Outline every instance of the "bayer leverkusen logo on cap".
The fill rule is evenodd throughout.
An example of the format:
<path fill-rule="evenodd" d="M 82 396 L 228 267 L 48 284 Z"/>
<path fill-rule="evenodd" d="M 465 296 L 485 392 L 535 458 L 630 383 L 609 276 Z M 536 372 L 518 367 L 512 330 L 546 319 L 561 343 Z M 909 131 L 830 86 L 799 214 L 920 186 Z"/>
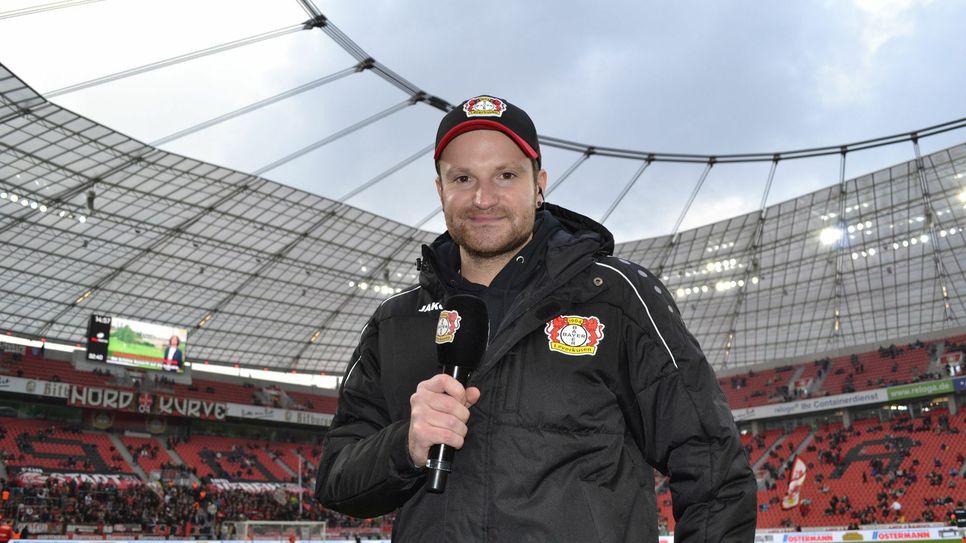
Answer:
<path fill-rule="evenodd" d="M 539 140 L 533 122 L 525 111 L 504 99 L 488 95 L 479 95 L 469 99 L 447 112 L 441 121 L 437 130 L 434 159 L 438 161 L 445 147 L 457 137 L 464 133 L 476 130 L 495 130 L 503 133 L 513 140 L 526 156 L 540 164 Z"/>
<path fill-rule="evenodd" d="M 468 118 L 483 117 L 501 117 L 507 106 L 505 102 L 497 98 L 486 96 L 480 96 L 469 100 L 463 105 L 463 110 Z"/>

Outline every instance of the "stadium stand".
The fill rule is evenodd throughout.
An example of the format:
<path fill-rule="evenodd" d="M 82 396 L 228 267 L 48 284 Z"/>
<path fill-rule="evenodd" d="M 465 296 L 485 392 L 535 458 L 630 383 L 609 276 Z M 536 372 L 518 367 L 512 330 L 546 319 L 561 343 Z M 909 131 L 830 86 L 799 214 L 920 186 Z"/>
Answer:
<path fill-rule="evenodd" d="M 333 396 L 321 396 L 293 390 L 286 390 L 286 394 L 292 398 L 296 404 L 295 408 L 310 411 L 325 413 L 335 413 L 337 405 L 337 397 Z"/>
<path fill-rule="evenodd" d="M 782 401 L 786 398 L 782 390 L 787 388 L 793 371 L 793 367 L 787 366 L 758 372 L 752 370 L 746 373 L 719 379 L 719 383 L 726 396 L 730 405 L 734 408 L 749 407 Z"/>
<path fill-rule="evenodd" d="M 21 523 L 33 527 L 36 532 L 23 536 L 42 537 L 49 533 L 63 536 L 65 526 L 70 537 L 80 534 L 97 539 L 104 538 L 106 529 L 111 529 L 115 538 L 121 533 L 130 533 L 130 539 L 167 537 L 212 538 L 222 534 L 223 521 L 235 519 L 260 520 L 308 520 L 328 522 L 328 534 L 336 536 L 385 537 L 391 528 L 391 517 L 376 519 L 354 519 L 318 507 L 309 495 L 304 497 L 301 509 L 297 497 L 290 493 L 281 497 L 274 493 L 253 493 L 241 490 L 219 490 L 200 485 L 181 486 L 135 485 L 120 489 L 88 482 L 56 481 L 47 485 L 35 486 L 10 482 L 3 486 L 8 495 L 0 510 L 4 516 L 17 515 Z"/>
<path fill-rule="evenodd" d="M 165 446 L 154 437 L 143 437 L 123 436 L 119 439 L 126 446 L 134 461 L 147 473 L 154 471 L 161 471 L 165 467 L 174 464 L 173 460 L 168 454 Z"/>
<path fill-rule="evenodd" d="M 822 385 L 822 391 L 831 394 L 839 394 L 914 382 L 927 370 L 930 362 L 928 349 L 925 345 L 914 348 L 910 346 L 904 348 L 892 345 L 880 348 L 879 353 L 871 352 L 836 358 L 831 365 L 830 373 Z"/>
<path fill-rule="evenodd" d="M 372 521 L 360 521 L 320 509 L 312 502 L 311 492 L 321 450 L 314 440 L 289 443 L 190 433 L 190 437 L 116 435 L 67 423 L 3 417 L 0 421 L 0 445 L 11 499 L 3 504 L 4 511 L 29 501 L 37 518 L 85 522 L 108 513 L 150 533 L 208 535 L 220 531 L 228 519 L 323 519 L 347 534 L 384 535 L 391 527 L 392 516 Z M 912 418 L 883 412 L 880 418 L 858 420 L 847 429 L 840 420 L 815 427 L 789 419 L 769 425 L 754 434 L 746 427 L 740 438 L 759 481 L 759 528 L 768 529 L 910 522 L 943 522 L 966 495 L 966 453 L 961 436 L 966 429 L 966 417 L 935 409 Z M 939 369 L 938 354 L 963 349 L 966 336 L 955 336 L 942 341 L 898 346 L 725 376 L 718 379 L 733 408 L 770 404 L 806 396 L 816 397 L 946 376 Z M 283 387 L 257 385 L 248 380 L 228 381 L 195 378 L 190 386 L 160 379 L 155 389 L 176 396 L 333 413 L 336 398 Z M 75 496 L 75 508 L 57 509 L 36 497 L 28 482 L 16 476 L 25 469 L 97 475 L 122 474 L 135 481 L 140 476 L 115 447 L 120 442 L 149 481 L 161 475 L 161 489 L 148 482 L 109 491 L 104 483 L 76 482 L 54 488 Z M 100 387 L 123 387 L 120 370 L 92 373 L 75 369 L 67 361 L 50 359 L 29 350 L 18 357 L 3 353 L 0 374 Z M 808 465 L 808 483 L 803 488 L 799 507 L 782 510 L 787 474 L 797 453 Z M 666 476 L 655 474 L 661 527 L 674 531 L 672 503 Z M 163 510 L 124 508 L 113 500 L 143 498 L 147 488 L 162 499 L 175 500 L 181 505 Z M 301 463 L 304 509 L 300 514 L 290 501 Z M 232 488 L 231 484 L 265 484 L 270 493 Z M 177 473 L 197 476 L 197 484 L 184 486 L 184 478 L 170 479 Z M 280 490 L 288 497 L 280 502 Z"/>
<path fill-rule="evenodd" d="M 778 439 L 782 437 L 785 433 L 780 429 L 773 429 L 754 435 L 750 433 L 746 433 L 741 436 L 742 442 L 748 454 L 750 464 L 753 467 L 761 460 Z"/>
<path fill-rule="evenodd" d="M 800 456 L 808 467 L 808 479 L 814 483 L 803 486 L 801 506 L 787 511 L 782 509 L 780 503 L 788 486 L 783 480 L 775 488 L 759 491 L 759 525 L 771 527 L 792 526 L 817 526 L 909 522 L 930 522 L 947 518 L 956 502 L 963 500 L 966 492 L 961 485 L 966 449 L 962 435 L 966 428 L 966 419 L 961 415 L 952 417 L 944 410 L 913 419 L 902 417 L 889 422 L 870 419 L 855 422 L 850 429 L 839 423 L 829 424 L 820 429 Z M 902 510 L 896 511 L 895 501 Z"/>
<path fill-rule="evenodd" d="M 0 443 L 3 453 L 5 467 L 28 468 L 32 467 L 51 468 L 69 471 L 107 473 L 132 473 L 131 467 L 121 456 L 107 434 L 103 432 L 82 430 L 78 427 L 38 420 L 23 420 L 0 417 L 2 428 Z"/>
<path fill-rule="evenodd" d="M 278 460 L 286 466 L 294 473 L 298 473 L 299 466 L 301 463 L 302 469 L 303 480 L 307 481 L 314 478 L 321 452 L 321 448 L 316 446 L 281 443 L 274 443 L 270 446 L 278 455 Z M 301 456 L 301 462 L 298 460 Z"/>
<path fill-rule="evenodd" d="M 293 477 L 276 459 L 278 455 L 273 445 L 268 442 L 226 437 L 196 435 L 186 439 L 179 439 L 175 444 L 175 450 L 185 463 L 196 468 L 198 476 L 230 479 L 238 481 L 267 481 L 274 482 L 291 481 Z"/>
<path fill-rule="evenodd" d="M 759 528 L 772 528 L 944 520 L 965 493 L 961 481 L 966 468 L 966 449 L 960 436 L 966 429 L 966 417 L 939 410 L 914 418 L 903 416 L 887 422 L 876 419 L 857 420 L 849 430 L 840 422 L 825 425 L 815 432 L 808 426 L 800 426 L 787 433 L 780 429 L 769 429 L 756 436 L 741 436 L 753 464 L 763 461 L 758 473 L 763 485 L 759 493 Z M 203 484 L 220 475 L 232 481 L 286 482 L 295 480 L 299 454 L 303 457 L 303 483 L 308 489 L 320 451 L 317 446 L 290 443 L 278 444 L 246 439 L 195 435 L 186 442 L 172 439 L 176 451 L 190 465 L 196 467 Z M 0 441 L 7 467 L 65 468 L 64 455 L 79 455 L 71 471 L 130 473 L 127 467 L 107 464 L 117 457 L 106 432 L 87 431 L 41 420 L 3 419 Z M 268 518 L 283 519 L 292 514 L 289 509 L 278 509 L 278 501 L 218 488 L 205 484 L 219 512 L 218 519 L 176 513 L 161 529 L 204 534 L 217 522 L 244 514 L 247 519 Z M 780 504 L 787 486 L 784 480 L 796 450 L 809 467 L 809 482 L 802 491 L 802 506 L 786 512 Z M 147 472 L 171 461 L 158 439 L 124 436 L 120 438 Z M 315 507 L 310 503 L 304 518 L 320 515 L 338 526 L 381 532 L 388 521 L 367 525 L 327 512 L 307 512 Z M 666 478 L 658 474 L 655 479 L 662 522 L 673 531 L 674 524 Z M 17 436 L 32 436 L 41 446 L 25 449 L 18 445 Z M 165 490 L 183 499 L 187 492 L 198 502 L 198 489 L 170 489 Z M 63 518 L 64 512 L 52 512 L 40 507 L 40 518 Z M 114 496 L 119 491 L 94 488 L 92 496 Z M 7 508 L 31 494 L 20 488 Z M 57 442 L 49 451 L 41 447 L 53 440 L 66 440 L 69 444 Z M 81 523 L 94 512 L 74 512 Z M 137 495 L 139 491 L 127 489 L 119 492 L 121 496 Z M 158 530 L 158 524 L 142 523 L 145 530 Z M 10 489 L 26 486 L 12 480 L 6 485 Z M 82 484 L 71 492 L 88 492 Z M 43 458 L 48 453 L 57 453 L 58 459 Z M 86 461 L 97 456 L 104 462 Z M 897 514 L 893 502 L 902 504 Z M 125 515 L 123 507 L 113 514 Z"/>
<path fill-rule="evenodd" d="M 59 382 L 67 382 L 78 385 L 87 386 L 110 386 L 110 370 L 96 373 L 81 371 L 74 368 L 69 362 L 51 359 L 38 354 L 34 354 L 29 348 L 22 356 L 15 356 L 11 353 L 5 353 L 0 370 L 9 375 L 31 379 Z"/>
<path fill-rule="evenodd" d="M 918 340 L 909 345 L 880 347 L 877 351 L 870 351 L 755 371 L 750 371 L 719 378 L 718 381 L 731 407 L 736 409 L 778 403 L 801 397 L 818 397 L 872 389 L 947 377 L 935 363 L 937 342 L 923 343 Z M 949 338 L 943 341 L 947 352 L 965 348 L 958 343 L 966 341 L 966 336 Z"/>

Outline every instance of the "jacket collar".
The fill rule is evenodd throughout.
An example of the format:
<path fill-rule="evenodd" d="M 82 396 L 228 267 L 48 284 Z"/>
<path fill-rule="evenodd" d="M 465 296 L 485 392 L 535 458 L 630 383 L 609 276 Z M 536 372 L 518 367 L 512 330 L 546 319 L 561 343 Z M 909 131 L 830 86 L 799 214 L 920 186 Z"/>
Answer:
<path fill-rule="evenodd" d="M 530 243 L 546 243 L 545 258 L 539 259 L 546 272 L 549 284 L 559 284 L 564 275 L 568 277 L 583 267 L 580 262 L 588 263 L 595 255 L 611 255 L 614 249 L 613 235 L 602 225 L 580 214 L 553 204 L 545 203 L 538 211 L 538 222 L 557 223 L 561 226 L 545 237 L 536 235 Z M 459 262 L 459 249 L 447 231 L 435 239 L 433 243 L 422 247 L 422 259 L 416 262 L 420 272 L 420 285 L 432 293 L 433 297 L 441 300 L 452 293 L 457 281 L 462 280 L 454 266 Z M 543 247 L 532 247 L 528 245 L 521 252 L 542 252 Z"/>

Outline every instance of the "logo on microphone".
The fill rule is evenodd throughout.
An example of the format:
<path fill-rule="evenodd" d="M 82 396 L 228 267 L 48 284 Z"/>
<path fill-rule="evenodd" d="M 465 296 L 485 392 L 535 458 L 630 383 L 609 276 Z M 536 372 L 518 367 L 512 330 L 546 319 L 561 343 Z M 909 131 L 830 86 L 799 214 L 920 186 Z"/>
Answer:
<path fill-rule="evenodd" d="M 454 342 L 455 334 L 460 326 L 461 317 L 456 310 L 444 310 L 440 312 L 436 330 L 436 335 L 435 342 L 439 344 Z"/>
<path fill-rule="evenodd" d="M 595 355 L 599 344 L 603 337 L 604 324 L 596 317 L 570 316 L 559 316 L 548 322 L 545 328 L 545 332 L 548 338 L 550 350 L 573 356 L 590 355 Z"/>

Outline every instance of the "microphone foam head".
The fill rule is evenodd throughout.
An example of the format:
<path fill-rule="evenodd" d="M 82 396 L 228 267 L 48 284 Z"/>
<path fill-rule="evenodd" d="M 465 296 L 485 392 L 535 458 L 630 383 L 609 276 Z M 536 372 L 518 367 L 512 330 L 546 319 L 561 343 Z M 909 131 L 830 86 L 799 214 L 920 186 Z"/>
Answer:
<path fill-rule="evenodd" d="M 478 367 L 487 345 L 489 328 L 487 307 L 481 298 L 471 295 L 461 294 L 450 297 L 444 304 L 444 309 L 440 312 L 436 332 L 437 355 L 440 362 L 449 365 L 459 365 L 471 370 Z"/>

